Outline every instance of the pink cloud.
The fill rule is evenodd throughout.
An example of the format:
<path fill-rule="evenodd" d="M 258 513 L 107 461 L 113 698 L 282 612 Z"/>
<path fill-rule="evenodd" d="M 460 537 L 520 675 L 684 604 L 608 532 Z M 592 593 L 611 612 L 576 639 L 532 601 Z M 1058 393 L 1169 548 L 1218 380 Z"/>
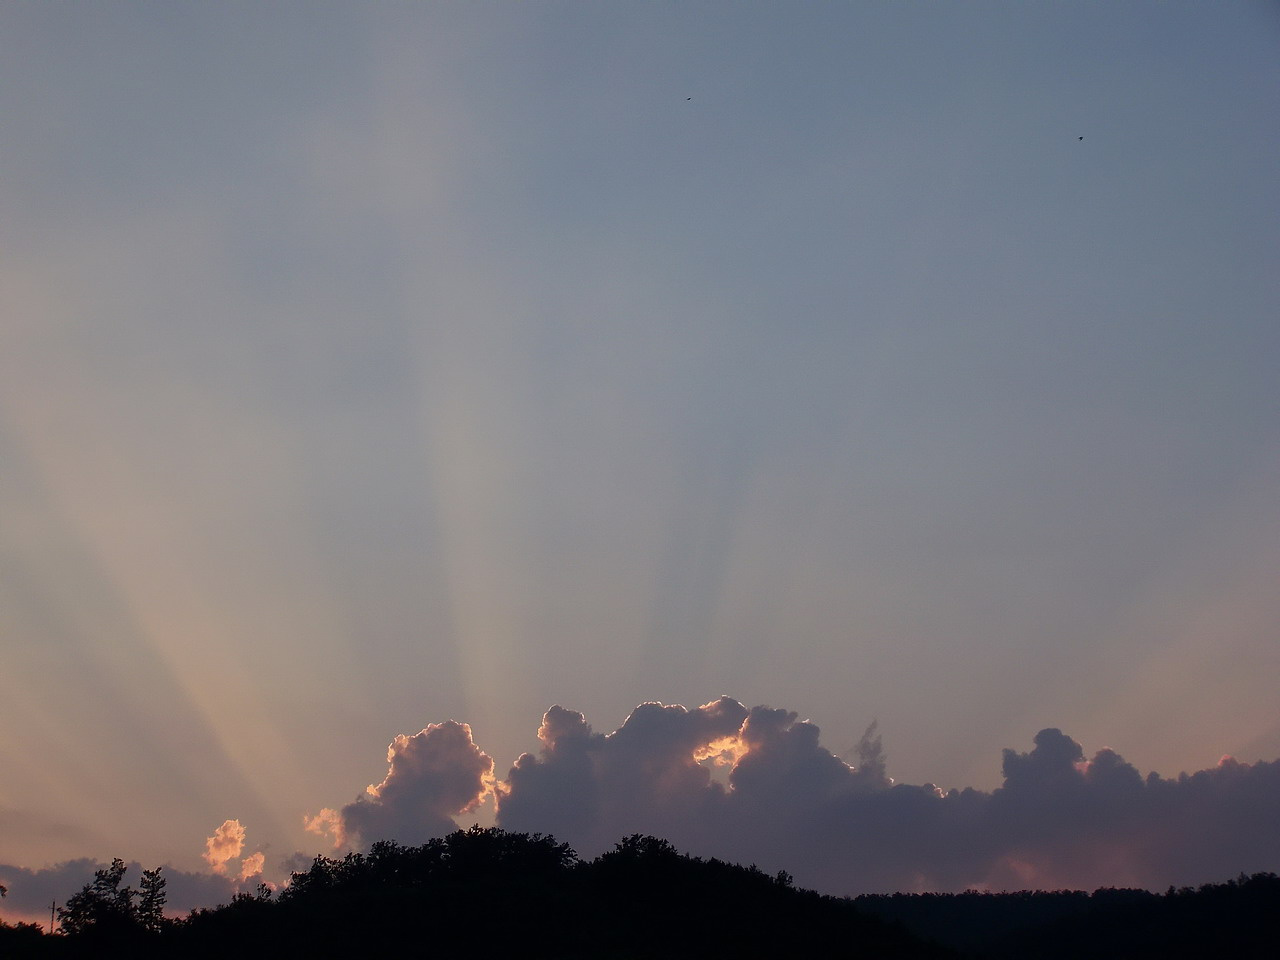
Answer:
<path fill-rule="evenodd" d="M 238 820 L 229 819 L 216 829 L 213 835 L 206 839 L 206 850 L 203 857 L 216 874 L 226 874 L 228 862 L 239 857 L 243 848 L 245 837 L 245 829 Z"/>

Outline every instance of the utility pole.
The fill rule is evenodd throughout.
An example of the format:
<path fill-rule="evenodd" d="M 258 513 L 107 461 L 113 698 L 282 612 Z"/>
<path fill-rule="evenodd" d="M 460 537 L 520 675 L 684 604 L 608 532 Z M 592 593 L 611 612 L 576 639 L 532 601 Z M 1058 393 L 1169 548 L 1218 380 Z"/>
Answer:
<path fill-rule="evenodd" d="M 50 920 L 50 935 L 54 934 L 55 919 L 56 901 L 51 901 Z"/>

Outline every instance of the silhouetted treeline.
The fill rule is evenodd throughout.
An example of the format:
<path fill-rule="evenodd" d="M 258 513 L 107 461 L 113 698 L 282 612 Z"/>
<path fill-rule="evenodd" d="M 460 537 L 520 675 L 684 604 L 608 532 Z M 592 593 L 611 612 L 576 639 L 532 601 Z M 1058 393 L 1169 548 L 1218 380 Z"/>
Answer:
<path fill-rule="evenodd" d="M 439 958 L 668 958 L 824 956 L 858 958 L 945 958 L 955 954 L 920 942 L 895 925 L 863 913 L 849 901 L 795 888 L 789 876 L 680 854 L 665 840 L 633 835 L 591 862 L 581 861 L 569 847 L 549 837 L 475 828 L 412 848 L 379 841 L 365 854 L 352 853 L 340 859 L 319 857 L 276 896 L 261 886 L 257 894 L 238 894 L 229 905 L 193 911 L 187 918 L 147 928 L 136 915 L 140 899 L 120 888 L 116 874 L 106 870 L 74 900 L 86 919 L 62 915 L 67 935 L 43 936 L 30 929 L 0 931 L 0 956 L 119 957 L 219 957 L 237 955 L 344 958 L 390 954 Z"/>
<path fill-rule="evenodd" d="M 1162 895 L 1141 889 L 1102 888 L 1090 893 L 1075 891 L 992 893 L 867 895 L 856 898 L 854 904 L 883 919 L 896 921 L 916 935 L 989 960 L 1081 958 L 1096 960 L 1145 960 L 1149 958 L 1254 958 L 1270 960 L 1280 956 L 1280 876 L 1259 872 L 1230 882 L 1170 889 Z"/>
<path fill-rule="evenodd" d="M 796 888 L 788 875 L 682 855 L 665 840 L 634 835 L 589 863 L 552 837 L 474 828 L 412 848 L 385 841 L 339 859 L 319 857 L 276 895 L 264 886 L 221 907 L 195 910 L 182 920 L 163 918 L 164 881 L 160 870 L 146 871 L 140 891 L 122 887 L 123 862 L 115 861 L 58 911 L 63 932 L 51 937 L 35 925 L 0 926 L 0 957 L 223 957 L 239 953 L 308 957 L 368 956 L 393 952 L 406 957 L 529 958 L 838 957 L 859 958 L 1099 958 L 1280 957 L 1280 879 L 1271 873 L 1157 895 L 1143 890 L 896 895 L 835 898 Z"/>

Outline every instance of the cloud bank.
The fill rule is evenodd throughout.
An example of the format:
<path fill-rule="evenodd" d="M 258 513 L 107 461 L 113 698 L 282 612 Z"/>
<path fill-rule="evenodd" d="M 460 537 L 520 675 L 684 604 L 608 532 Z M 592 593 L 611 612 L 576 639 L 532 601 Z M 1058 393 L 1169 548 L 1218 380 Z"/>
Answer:
<path fill-rule="evenodd" d="M 494 760 L 475 742 L 470 726 L 449 720 L 394 739 L 388 748 L 386 777 L 350 803 L 305 818 L 311 831 L 330 837 L 335 848 L 364 847 L 381 838 L 413 845 L 459 828 L 457 818 L 494 799 L 496 824 L 508 830 L 551 834 L 590 858 L 632 833 L 660 835 L 685 851 L 790 872 L 800 885 L 835 894 L 896 891 L 1137 886 L 1158 890 L 1280 868 L 1280 760 L 1247 764 L 1225 757 L 1211 768 L 1171 778 L 1143 774 L 1108 747 L 1092 753 L 1057 728 L 1040 730 L 1027 751 L 1004 750 L 1002 786 L 992 791 L 894 783 L 874 723 L 847 761 L 822 746 L 819 728 L 791 711 L 722 698 L 695 708 L 651 702 L 639 705 L 613 733 L 596 733 L 583 714 L 557 705 L 547 710 L 537 731 L 539 750 L 519 756 L 504 780 L 494 779 Z M 245 855 L 245 827 L 235 818 L 223 822 L 205 842 L 204 858 L 212 873 L 189 873 L 166 866 L 170 911 L 217 904 L 262 878 L 266 857 L 261 851 Z M 38 870 L 0 864 L 0 882 L 10 890 L 3 908 L 6 919 L 46 919 L 50 900 L 62 902 L 105 864 L 81 858 Z M 279 870 L 306 869 L 311 856 L 299 853 L 279 865 Z"/>
<path fill-rule="evenodd" d="M 887 774 L 885 756 L 873 724 L 849 763 L 822 747 L 819 728 L 791 711 L 742 704 L 726 696 L 694 709 L 657 703 L 641 703 L 613 733 L 596 733 L 582 714 L 557 705 L 547 711 L 538 732 L 540 751 L 521 755 L 501 782 L 491 781 L 493 761 L 474 743 L 469 726 L 449 721 L 392 742 L 386 779 L 349 805 L 311 818 L 313 829 L 327 831 L 339 846 L 386 838 L 412 844 L 457 828 L 453 816 L 472 810 L 493 792 L 497 825 L 513 831 L 550 833 L 591 857 L 632 832 L 663 836 L 688 852 L 787 870 L 803 885 L 838 894 L 884 891 L 1137 886 L 1158 889 L 1280 868 L 1280 761 L 1244 764 L 1227 757 L 1212 768 L 1167 779 L 1153 772 L 1145 777 L 1113 750 L 1102 748 L 1088 758 L 1081 745 L 1056 728 L 1041 730 L 1027 752 L 1004 750 L 1002 786 L 990 792 L 895 783 Z"/>

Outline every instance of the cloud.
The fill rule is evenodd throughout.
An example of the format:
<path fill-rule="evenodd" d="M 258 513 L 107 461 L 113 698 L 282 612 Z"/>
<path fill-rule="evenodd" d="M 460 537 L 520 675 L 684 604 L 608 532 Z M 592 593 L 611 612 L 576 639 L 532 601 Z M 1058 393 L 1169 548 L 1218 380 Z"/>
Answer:
<path fill-rule="evenodd" d="M 521 754 L 499 790 L 498 824 L 511 829 L 551 833 L 583 850 L 601 850 L 626 833 L 645 832 L 686 843 L 713 826 L 714 809 L 723 798 L 724 786 L 712 778 L 708 764 L 731 759 L 740 747 L 739 734 L 747 717 L 746 707 L 726 697 L 693 709 L 651 702 L 639 705 L 619 729 L 609 735 L 595 734 L 582 715 L 555 705 L 546 712 L 539 733 L 542 755 Z"/>
<path fill-rule="evenodd" d="M 265 854 L 259 851 L 244 858 L 241 864 L 241 868 L 239 876 L 240 881 L 246 881 L 261 876 L 264 867 L 265 859 Z"/>
<path fill-rule="evenodd" d="M 382 783 L 368 787 L 365 794 L 338 810 L 327 808 L 303 819 L 309 831 L 332 836 L 336 848 L 358 840 L 368 842 L 389 838 L 409 845 L 448 834 L 458 828 L 452 817 L 475 809 L 492 791 L 493 760 L 474 743 L 470 725 L 453 721 L 430 725 L 415 735 L 398 735 L 387 749 L 388 771 Z"/>
<path fill-rule="evenodd" d="M 1215 768 L 1172 779 L 1142 775 L 1114 751 L 1104 747 L 1088 759 L 1081 745 L 1056 728 L 1039 731 L 1029 752 L 1004 751 L 1002 787 L 990 792 L 969 789 L 944 792 L 931 784 L 896 784 L 888 777 L 883 746 L 873 723 L 855 750 L 856 764 L 846 763 L 821 745 L 819 728 L 790 711 L 722 699 L 695 709 L 642 703 L 614 734 L 595 734 L 583 715 L 556 705 L 547 712 L 539 730 L 540 754 L 522 754 L 498 789 L 498 824 L 512 830 L 550 832 L 590 857 L 631 832 L 658 834 L 692 852 L 789 870 L 799 882 L 841 895 L 872 891 L 1127 885 L 1155 888 L 1201 882 L 1280 866 L 1280 829 L 1273 816 L 1280 803 L 1280 762 L 1249 765 L 1226 759 Z M 715 764 L 728 766 L 728 777 L 714 776 Z"/>
<path fill-rule="evenodd" d="M 557 706 L 546 713 L 538 735 L 543 744 L 540 756 L 522 754 L 499 789 L 498 823 L 513 830 L 553 832 L 587 854 L 598 852 L 626 834 L 635 832 L 659 834 L 688 848 L 713 853 L 742 846 L 733 837 L 743 827 L 781 838 L 788 831 L 781 825 L 834 798 L 887 787 L 879 742 L 870 728 L 859 746 L 862 765 L 853 767 L 820 746 L 818 728 L 789 711 L 760 706 L 749 709 L 729 697 L 692 709 L 649 702 L 639 706 L 615 733 L 594 734 L 582 715 Z M 715 767 L 729 767 L 727 778 L 715 776 Z"/>
<path fill-rule="evenodd" d="M 822 746 L 820 729 L 794 712 L 722 698 L 695 708 L 643 702 L 611 733 L 596 732 L 582 713 L 557 705 L 547 710 L 538 729 L 539 752 L 521 754 L 502 781 L 492 780 L 492 759 L 473 741 L 469 726 L 450 721 L 392 741 L 386 779 L 340 810 L 326 809 L 307 820 L 311 830 L 331 836 L 339 847 L 387 838 L 413 844 L 457 829 L 453 817 L 474 808 L 492 792 L 497 801 L 496 823 L 508 830 L 551 834 L 591 858 L 632 833 L 658 835 L 690 853 L 788 870 L 800 884 L 835 894 L 904 890 L 938 890 L 1187 885 L 1280 867 L 1280 762 L 1244 764 L 1227 757 L 1210 769 L 1169 779 L 1144 775 L 1106 746 L 1089 757 L 1080 743 L 1054 727 L 1038 732 L 1029 751 L 1004 750 L 1002 786 L 990 792 L 894 782 L 876 723 L 870 725 L 847 762 Z"/>
<path fill-rule="evenodd" d="M 341 812 L 330 808 L 322 808 L 316 815 L 304 814 L 303 823 L 306 830 L 321 836 L 327 836 L 331 838 L 335 849 L 348 845 L 348 838 L 344 820 Z"/>
<path fill-rule="evenodd" d="M 206 840 L 206 851 L 202 856 L 216 874 L 225 874 L 227 869 L 226 865 L 228 861 L 239 857 L 245 841 L 245 829 L 238 820 L 228 819 Z"/>
<path fill-rule="evenodd" d="M 788 870 L 799 884 L 835 894 L 889 891 L 1139 886 L 1157 890 L 1280 868 L 1280 761 L 1247 764 L 1225 756 L 1214 767 L 1169 778 L 1142 773 L 1107 746 L 1089 755 L 1080 743 L 1054 727 L 1039 731 L 1027 751 L 1004 750 L 1002 785 L 991 792 L 897 783 L 890 779 L 879 729 L 872 723 L 847 762 L 823 747 L 819 728 L 790 710 L 745 705 L 723 696 L 694 709 L 652 702 L 640 704 L 613 733 L 596 733 L 583 714 L 557 705 L 546 711 L 537 733 L 541 750 L 521 755 L 502 782 L 493 780 L 493 760 L 475 743 L 470 726 L 449 720 L 391 741 L 385 778 L 351 803 L 307 818 L 309 828 L 349 847 L 385 838 L 412 845 L 457 829 L 454 818 L 496 795 L 498 825 L 514 831 L 550 833 L 590 858 L 632 833 L 655 834 L 694 854 Z M 166 867 L 170 909 L 179 912 L 228 900 L 242 885 L 260 879 L 267 859 L 261 851 L 244 856 L 246 829 L 231 818 L 206 839 L 204 856 L 214 873 L 192 874 Z M 37 871 L 0 864 L 0 882 L 10 889 L 3 906 L 8 919 L 41 919 L 52 899 L 62 903 L 104 864 L 81 858 Z M 298 854 L 281 869 L 305 869 L 310 858 Z"/>
<path fill-rule="evenodd" d="M 232 871 L 229 867 L 230 862 L 240 857 L 245 846 L 246 830 L 239 820 L 227 819 L 206 841 L 206 851 L 202 856 L 209 864 L 215 874 L 232 878 L 241 882 L 256 878 L 262 874 L 265 862 L 265 855 L 261 850 L 243 857 L 238 871 Z"/>

